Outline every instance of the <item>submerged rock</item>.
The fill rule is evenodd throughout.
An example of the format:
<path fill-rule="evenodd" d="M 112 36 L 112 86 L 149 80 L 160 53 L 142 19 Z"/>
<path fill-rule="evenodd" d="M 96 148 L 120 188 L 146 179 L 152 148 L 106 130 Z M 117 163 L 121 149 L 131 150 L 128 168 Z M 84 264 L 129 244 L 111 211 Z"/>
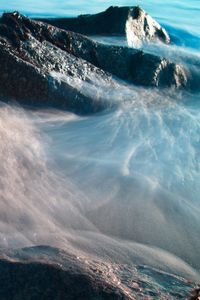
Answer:
<path fill-rule="evenodd" d="M 128 41 L 131 46 L 135 46 L 138 45 L 138 42 L 149 41 L 156 41 L 158 40 L 167 44 L 170 43 L 170 38 L 166 30 L 161 27 L 154 19 L 147 14 L 144 10 L 137 6 L 133 7 L 123 7 L 111 6 L 106 10 L 100 13 L 92 15 L 81 15 L 76 18 L 45 19 L 40 19 L 43 21 L 63 29 L 65 29 L 88 35 L 125 35 L 127 32 Z"/>
<path fill-rule="evenodd" d="M 87 87 L 84 83 L 94 86 L 100 82 L 102 85 L 109 84 L 110 88 L 114 88 L 115 82 L 112 75 L 137 85 L 167 87 L 182 87 L 186 85 L 187 81 L 187 76 L 185 71 L 182 67 L 167 60 L 135 49 L 130 49 L 126 47 L 108 46 L 95 42 L 84 36 L 73 32 L 62 30 L 47 24 L 31 20 L 17 13 L 4 14 L 0 20 L 0 96 L 6 98 L 12 98 L 23 104 L 34 105 L 47 105 L 70 110 L 79 113 L 89 113 L 99 111 L 113 104 L 99 96 L 95 96 L 95 91 L 89 92 Z"/>

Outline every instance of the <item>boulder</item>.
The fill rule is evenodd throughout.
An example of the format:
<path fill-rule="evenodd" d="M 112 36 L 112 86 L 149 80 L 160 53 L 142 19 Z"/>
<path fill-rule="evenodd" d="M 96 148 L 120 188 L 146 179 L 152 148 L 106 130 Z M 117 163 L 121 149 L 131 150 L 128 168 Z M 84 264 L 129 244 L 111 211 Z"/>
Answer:
<path fill-rule="evenodd" d="M 0 299 L 9 300 L 33 300 L 62 300 L 66 299 L 71 300 L 112 300 L 134 300 L 134 298 L 130 296 L 112 281 L 108 282 L 107 278 L 104 278 L 104 274 L 88 265 L 74 255 L 72 255 L 65 253 L 61 250 L 54 248 L 41 246 L 33 248 L 26 249 L 20 254 L 21 258 L 0 257 L 0 282 L 1 286 L 0 293 Z M 57 257 L 54 259 L 54 254 Z"/>
<path fill-rule="evenodd" d="M 159 23 L 158 23 L 149 15 L 142 9 L 139 7 L 133 7 L 133 8 L 129 10 L 128 19 L 127 17 L 126 26 L 127 42 L 130 47 L 139 47 L 145 42 L 154 42 L 158 41 L 167 44 L 171 43 L 170 42 L 170 38 L 168 34 L 165 29 L 161 27 Z"/>
<path fill-rule="evenodd" d="M 23 104 L 42 106 L 46 105 L 65 109 L 82 114 L 96 112 L 101 110 L 111 105 L 108 101 L 94 93 L 88 93 L 86 83 L 93 87 L 100 81 L 102 86 L 109 85 L 110 88 L 114 88 L 116 77 L 138 85 L 158 87 L 184 87 L 187 83 L 187 75 L 184 69 L 180 66 L 158 56 L 147 54 L 142 51 L 125 47 L 111 46 L 104 45 L 93 41 L 83 35 L 69 31 L 62 30 L 48 24 L 34 21 L 15 12 L 11 13 L 3 14 L 0 20 L 0 96 L 4 99 L 11 98 Z"/>
<path fill-rule="evenodd" d="M 167 273 L 157 269 L 142 265 L 123 264 L 115 263 L 97 258 L 93 259 L 81 253 L 76 255 L 66 250 L 49 246 L 37 246 L 12 250 L 1 249 L 0 258 L 0 299 L 5 300 L 65 300 L 125 300 L 148 299 L 149 297 L 157 299 L 186 299 L 195 285 L 192 281 L 188 282 L 184 278 Z"/>
<path fill-rule="evenodd" d="M 97 14 L 91 15 L 81 15 L 75 18 L 44 19 L 39 19 L 48 23 L 63 29 L 69 30 L 83 34 L 90 35 L 123 35 L 127 34 L 128 44 L 132 47 L 140 46 L 141 42 L 149 42 L 160 41 L 164 43 L 169 44 L 171 39 L 165 29 L 160 26 L 152 17 L 147 14 L 144 10 L 137 6 L 131 7 L 123 7 L 111 6 L 106 10 Z"/>
<path fill-rule="evenodd" d="M 85 114 L 93 112 L 97 112 L 105 108 L 106 104 L 103 101 L 89 95 L 83 91 L 82 86 L 85 81 L 89 82 L 93 85 L 92 78 L 100 78 L 106 83 L 112 83 L 111 76 L 107 74 L 102 70 L 72 54 L 65 39 L 67 36 L 62 37 L 62 32 L 48 25 L 34 22 L 24 17 L 17 13 L 11 14 L 4 14 L 0 20 L 0 65 L 1 69 L 0 76 L 0 92 L 1 100 L 7 101 L 7 99 L 11 99 L 24 105 L 45 106 L 65 109 L 80 114 Z M 60 73 L 66 77 L 64 81 L 55 75 Z"/>

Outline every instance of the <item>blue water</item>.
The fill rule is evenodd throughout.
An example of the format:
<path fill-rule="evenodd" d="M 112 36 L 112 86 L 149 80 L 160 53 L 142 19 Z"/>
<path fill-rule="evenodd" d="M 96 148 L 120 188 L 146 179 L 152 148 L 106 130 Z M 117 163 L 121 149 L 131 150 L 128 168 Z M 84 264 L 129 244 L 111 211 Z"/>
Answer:
<path fill-rule="evenodd" d="M 33 234 L 36 244 L 46 243 L 55 245 L 58 241 L 68 245 L 68 239 L 76 249 L 104 257 L 123 259 L 129 257 L 130 253 L 135 253 L 146 262 L 147 257 L 145 247 L 140 252 L 135 244 L 130 244 L 136 242 L 160 249 L 154 257 L 154 264 L 161 268 L 169 264 L 172 272 L 181 269 L 184 261 L 195 269 L 200 269 L 200 204 L 199 200 L 200 190 L 200 119 L 199 94 L 181 93 L 173 91 L 158 91 L 129 86 L 119 82 L 115 89 L 99 84 L 97 86 L 99 95 L 119 104 L 115 110 L 84 118 L 58 111 L 46 111 L 22 112 L 18 109 L 0 108 L 0 121 L 3 120 L 1 137 L 7 127 L 5 142 L 1 144 L 1 153 L 7 153 L 1 160 L 3 164 L 3 174 L 7 174 L 5 182 L 1 183 L 4 188 L 1 196 L 5 200 L 1 209 L 14 224 L 12 230 L 8 230 L 2 240 L 9 245 L 27 245 Z M 112 5 L 134 5 L 138 4 L 165 26 L 176 39 L 176 45 L 161 47 L 156 45 L 145 50 L 169 56 L 173 60 L 181 59 L 186 64 L 195 60 L 199 63 L 200 31 L 200 0 L 110 1 L 38 1 L 1 0 L 1 12 L 17 10 L 31 17 L 44 17 L 75 16 L 82 13 L 95 13 L 103 10 Z M 22 230 L 20 219 L 31 219 L 26 228 Z M 120 41 L 114 38 L 108 43 L 124 43 L 124 39 Z M 17 207 L 16 214 L 9 208 L 13 205 Z M 173 255 L 179 257 L 182 261 L 177 261 Z M 163 254 L 162 250 L 168 251 L 167 255 Z M 71 229 L 76 230 L 71 236 Z M 90 93 L 94 91 L 89 85 Z M 149 253 L 156 250 L 148 249 Z"/>
<path fill-rule="evenodd" d="M 41 1 L 37 0 L 32 1 L 16 0 L 7 1 L 5 0 L 1 0 L 0 12 L 11 11 L 16 10 L 30 17 L 55 17 L 76 16 L 80 14 L 97 13 L 104 10 L 110 6 L 125 6 L 140 5 L 151 15 L 168 30 L 171 35 L 175 35 L 179 39 L 181 35 L 182 42 L 185 46 L 199 50 L 200 46 L 200 0 L 169 0 L 165 1 L 159 0 L 153 0 L 145 1 L 141 0 L 131 1 L 108 1 L 94 0 L 90 1 L 80 0 L 75 2 L 71 1 L 63 1 L 53 0 L 49 1 L 45 0 Z"/>
<path fill-rule="evenodd" d="M 101 11 L 112 5 L 117 6 L 128 6 L 139 5 L 149 12 L 152 16 L 157 18 L 162 23 L 183 29 L 200 37 L 200 0 L 169 0 L 165 1 L 159 0 L 150 0 L 146 1 L 140 0 L 133 1 L 131 0 L 127 1 L 123 0 L 110 1 L 92 0 L 88 1 L 84 0 L 73 1 L 53 0 L 49 1 L 45 0 L 28 0 L 30 1 L 22 0 L 1 0 L 1 4 L 0 11 L 8 11 L 17 10 L 29 16 L 35 16 L 33 17 L 42 16 L 54 17 L 63 16 L 75 16 L 79 14 L 94 13 Z"/>

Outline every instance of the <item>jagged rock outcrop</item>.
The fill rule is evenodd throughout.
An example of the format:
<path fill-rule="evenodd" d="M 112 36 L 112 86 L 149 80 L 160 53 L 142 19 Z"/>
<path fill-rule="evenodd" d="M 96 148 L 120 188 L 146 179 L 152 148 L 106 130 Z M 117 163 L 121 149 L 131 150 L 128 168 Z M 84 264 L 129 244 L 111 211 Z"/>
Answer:
<path fill-rule="evenodd" d="M 126 30 L 128 45 L 132 47 L 139 47 L 145 42 L 152 42 L 159 41 L 169 45 L 170 42 L 170 38 L 168 34 L 165 29 L 161 27 L 159 23 L 157 22 L 149 15 L 142 9 L 139 7 L 132 7 L 134 8 L 130 9 L 126 23 Z"/>
<path fill-rule="evenodd" d="M 47 105 L 66 109 L 79 113 L 89 113 L 99 111 L 111 104 L 104 100 L 87 93 L 86 88 L 83 86 L 85 82 L 94 85 L 96 81 L 102 80 L 104 82 L 114 85 L 113 75 L 119 78 L 138 85 L 166 87 L 182 87 L 186 85 L 187 81 L 187 77 L 186 73 L 182 67 L 167 60 L 138 50 L 115 46 L 107 46 L 93 41 L 82 35 L 68 31 L 62 30 L 47 24 L 31 20 L 17 13 L 9 13 L 3 15 L 0 20 L 0 96 L 6 98 L 12 98 L 23 104 L 36 105 Z M 56 72 L 66 77 L 64 81 L 58 76 L 54 76 Z"/>
<path fill-rule="evenodd" d="M 22 104 L 42 106 L 49 106 L 66 109 L 78 113 L 89 113 L 101 110 L 105 107 L 103 101 L 98 101 L 94 98 L 88 97 L 85 93 L 81 91 L 81 85 L 86 79 L 89 83 L 91 77 L 101 77 L 105 81 L 111 81 L 111 77 L 103 71 L 71 54 L 67 49 L 67 41 L 62 40 L 62 32 L 60 32 L 61 36 L 56 37 L 57 32 L 59 35 L 59 30 L 49 26 L 33 22 L 17 13 L 11 14 L 4 14 L 0 21 L 0 65 L 1 69 L 0 76 L 0 90 L 1 100 L 14 99 Z M 74 78 L 73 83 L 62 81 L 51 74 L 52 71 L 65 74 L 67 79 Z M 80 78 L 80 83 L 78 87 L 73 84 Z M 55 36 L 51 35 L 51 30 L 54 31 Z"/>
<path fill-rule="evenodd" d="M 82 255 L 77 256 L 61 249 L 55 248 L 48 246 L 37 246 L 27 248 L 5 251 L 1 250 L 0 259 L 0 299 L 9 300 L 27 300 L 31 299 L 38 300 L 97 300 L 129 300 L 153 298 L 158 299 L 185 299 L 189 296 L 191 289 L 195 288 L 195 284 L 184 279 L 146 266 L 142 266 L 113 263 L 96 259 L 94 260 Z"/>
<path fill-rule="evenodd" d="M 141 265 L 132 265 L 114 263 L 95 258 L 95 260 L 81 254 L 72 254 L 68 251 L 48 246 L 37 246 L 13 250 L 0 250 L 0 299 L 5 300 L 27 300 L 31 299 L 38 300 L 116 300 L 140 300 L 149 298 L 162 299 L 186 299 L 189 295 L 191 290 L 195 288 L 195 284 L 184 279 L 184 278 L 166 273 L 150 267 Z"/>
<path fill-rule="evenodd" d="M 112 280 L 108 281 L 101 272 L 93 267 L 84 263 L 74 255 L 67 254 L 58 249 L 49 247 L 38 247 L 22 250 L 19 258 L 0 257 L 0 283 L 1 287 L 0 292 L 0 299 L 9 300 L 27 300 L 31 299 L 40 300 L 96 300 L 134 300 L 134 298 L 125 293 L 122 288 L 118 287 Z"/>
<path fill-rule="evenodd" d="M 156 41 L 158 40 L 167 44 L 170 43 L 170 38 L 168 34 L 165 29 L 160 26 L 152 17 L 147 14 L 144 10 L 137 6 L 131 7 L 123 7 L 111 6 L 106 10 L 100 13 L 92 15 L 81 15 L 76 18 L 45 19 L 40 19 L 43 21 L 63 29 L 65 29 L 88 35 L 125 35 L 127 32 L 128 41 L 131 46 L 135 46 L 144 41 Z"/>

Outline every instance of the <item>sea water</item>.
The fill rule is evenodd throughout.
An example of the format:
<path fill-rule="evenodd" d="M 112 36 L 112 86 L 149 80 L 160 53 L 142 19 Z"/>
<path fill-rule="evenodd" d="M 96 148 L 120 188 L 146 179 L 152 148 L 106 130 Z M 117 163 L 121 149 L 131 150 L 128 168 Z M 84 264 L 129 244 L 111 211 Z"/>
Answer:
<path fill-rule="evenodd" d="M 140 5 L 152 16 L 156 18 L 160 23 L 185 30 L 198 36 L 200 36 L 199 30 L 200 24 L 199 16 L 200 10 L 200 5 L 199 0 L 168 0 L 164 1 L 158 0 L 150 0 L 146 1 L 142 0 L 122 0 L 110 1 L 93 0 L 89 1 L 83 0 L 74 1 L 54 0 L 49 1 L 45 0 L 41 1 L 37 0 L 31 0 L 27 1 L 21 0 L 9 0 L 11 1 L 1 0 L 0 12 L 17 10 L 31 17 L 54 17 L 75 16 L 79 14 L 97 13 L 104 10 L 110 6 L 129 6 Z"/>

